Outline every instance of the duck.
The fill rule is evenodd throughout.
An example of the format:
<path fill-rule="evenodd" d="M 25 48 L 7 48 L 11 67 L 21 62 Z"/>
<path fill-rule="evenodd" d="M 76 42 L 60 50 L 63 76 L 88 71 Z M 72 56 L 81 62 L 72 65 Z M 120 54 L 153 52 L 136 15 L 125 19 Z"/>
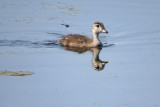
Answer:
<path fill-rule="evenodd" d="M 102 44 L 100 40 L 99 39 L 99 34 L 101 33 L 105 33 L 107 34 L 108 32 L 105 28 L 103 23 L 101 22 L 95 22 L 92 26 L 92 32 L 93 38 L 90 38 L 84 35 L 76 34 L 69 34 L 65 36 L 60 40 L 57 40 L 57 42 L 59 42 L 62 46 L 75 47 L 84 47 L 88 48 L 102 46 Z"/>

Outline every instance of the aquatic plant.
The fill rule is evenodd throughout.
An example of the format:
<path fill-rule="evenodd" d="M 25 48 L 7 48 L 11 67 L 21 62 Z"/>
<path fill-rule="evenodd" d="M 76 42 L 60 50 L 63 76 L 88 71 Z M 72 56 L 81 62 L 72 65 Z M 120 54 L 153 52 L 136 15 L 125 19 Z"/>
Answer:
<path fill-rule="evenodd" d="M 4 75 L 17 76 L 25 76 L 35 74 L 33 72 L 25 71 L 12 71 L 4 70 L 0 70 L 0 75 Z"/>

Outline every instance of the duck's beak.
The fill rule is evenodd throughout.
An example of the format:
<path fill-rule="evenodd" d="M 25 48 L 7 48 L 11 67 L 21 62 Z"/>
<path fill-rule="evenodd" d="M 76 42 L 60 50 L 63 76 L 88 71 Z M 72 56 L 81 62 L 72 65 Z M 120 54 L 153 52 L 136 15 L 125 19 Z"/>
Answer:
<path fill-rule="evenodd" d="M 108 33 L 108 31 L 104 29 L 103 28 L 102 33 Z"/>

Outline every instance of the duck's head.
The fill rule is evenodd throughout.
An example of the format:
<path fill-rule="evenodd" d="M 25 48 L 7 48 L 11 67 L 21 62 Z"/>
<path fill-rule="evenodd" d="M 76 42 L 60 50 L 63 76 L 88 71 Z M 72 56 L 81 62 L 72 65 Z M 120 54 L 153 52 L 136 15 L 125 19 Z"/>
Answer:
<path fill-rule="evenodd" d="M 97 34 L 102 33 L 108 33 L 108 32 L 105 28 L 103 23 L 99 22 L 95 22 L 92 27 L 92 32 Z"/>

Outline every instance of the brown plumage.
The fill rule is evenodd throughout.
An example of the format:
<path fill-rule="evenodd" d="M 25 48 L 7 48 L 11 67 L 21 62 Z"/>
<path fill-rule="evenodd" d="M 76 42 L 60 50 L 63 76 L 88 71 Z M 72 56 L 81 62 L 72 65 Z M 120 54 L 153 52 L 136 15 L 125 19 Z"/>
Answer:
<path fill-rule="evenodd" d="M 87 45 L 91 44 L 93 40 L 92 39 L 82 35 L 76 34 L 70 34 L 65 36 L 60 40 L 57 41 L 59 42 L 63 45 L 65 46 L 76 47 L 87 47 Z"/>

